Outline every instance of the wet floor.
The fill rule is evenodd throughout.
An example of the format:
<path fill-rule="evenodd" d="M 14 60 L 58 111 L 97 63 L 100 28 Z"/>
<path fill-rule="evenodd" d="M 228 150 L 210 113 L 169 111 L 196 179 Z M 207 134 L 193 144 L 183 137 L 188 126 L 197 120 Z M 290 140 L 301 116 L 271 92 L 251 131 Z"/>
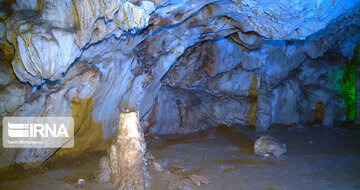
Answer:
<path fill-rule="evenodd" d="M 307 128 L 275 128 L 266 133 L 278 139 L 287 145 L 287 155 L 279 159 L 264 159 L 253 154 L 253 146 L 254 142 L 261 134 L 242 129 L 241 132 L 235 128 L 224 128 L 225 126 L 218 126 L 215 131 L 208 131 L 206 135 L 202 134 L 195 138 L 183 139 L 179 142 L 175 144 L 165 142 L 163 143 L 170 145 L 165 148 L 149 142 L 149 150 L 166 171 L 170 167 L 176 166 L 179 170 L 192 171 L 196 171 L 196 174 L 206 177 L 211 183 L 202 185 L 199 188 L 190 186 L 191 188 L 202 189 L 360 189 L 360 131 L 356 128 L 343 128 L 327 129 L 311 126 Z M 176 179 L 185 179 L 190 175 L 187 173 L 180 173 L 181 177 Z M 165 182 L 172 183 L 171 179 Z M 151 189 L 157 189 L 154 185 Z M 185 188 L 188 184 L 180 188 Z M 179 174 L 178 170 L 175 174 Z"/>
<path fill-rule="evenodd" d="M 152 180 L 149 189 L 153 190 L 170 189 L 250 189 L 262 189 L 266 190 L 279 189 L 360 189 L 360 131 L 358 127 L 351 126 L 328 129 L 313 126 L 284 128 L 280 127 L 275 127 L 266 133 L 260 134 L 242 127 L 231 127 L 222 125 L 213 129 L 185 136 L 161 136 L 149 135 L 146 139 L 147 143 L 149 171 Z M 30 170 L 17 166 L 10 171 L 2 171 L 0 177 L 0 189 L 110 189 L 112 188 L 96 183 L 95 174 L 99 164 L 100 158 L 105 152 L 89 152 L 80 158 L 49 161 L 39 168 Z M 253 145 L 255 140 L 263 134 L 269 134 L 287 145 L 287 155 L 278 159 L 267 159 L 253 155 Z M 190 178 L 193 174 L 206 179 L 209 183 L 196 186 Z M 78 179 L 85 179 L 85 185 L 77 185 Z"/>

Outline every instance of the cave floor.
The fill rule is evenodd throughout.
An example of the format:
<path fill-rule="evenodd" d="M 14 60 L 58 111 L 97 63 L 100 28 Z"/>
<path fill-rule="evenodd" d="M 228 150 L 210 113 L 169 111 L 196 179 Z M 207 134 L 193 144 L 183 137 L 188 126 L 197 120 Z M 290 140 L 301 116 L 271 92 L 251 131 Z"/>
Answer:
<path fill-rule="evenodd" d="M 320 127 L 310 126 L 300 128 L 296 127 L 287 128 L 283 127 L 274 127 L 267 132 L 259 133 L 239 127 L 233 128 L 216 127 L 216 129 L 204 131 L 195 134 L 184 136 L 158 136 L 150 135 L 146 137 L 147 145 L 147 155 L 149 166 L 149 173 L 152 179 L 149 189 L 153 190 L 170 189 L 258 189 L 270 190 L 275 189 L 360 189 L 360 128 L 348 125 L 345 127 L 339 127 L 328 129 Z M 49 162 L 39 171 L 20 170 L 15 172 L 21 172 L 17 178 L 7 178 L 3 176 L 0 182 L 0 189 L 111 189 L 111 187 L 98 184 L 95 179 L 95 173 L 98 167 L 100 158 L 106 152 L 90 152 L 77 159 L 58 161 L 54 163 Z M 288 154 L 278 159 L 270 158 L 266 159 L 253 154 L 253 142 L 263 134 L 269 134 L 286 144 Z M 207 179 L 210 183 L 197 186 L 188 177 L 195 174 L 202 177 L 204 183 Z M 84 185 L 76 185 L 79 178 L 86 180 Z"/>

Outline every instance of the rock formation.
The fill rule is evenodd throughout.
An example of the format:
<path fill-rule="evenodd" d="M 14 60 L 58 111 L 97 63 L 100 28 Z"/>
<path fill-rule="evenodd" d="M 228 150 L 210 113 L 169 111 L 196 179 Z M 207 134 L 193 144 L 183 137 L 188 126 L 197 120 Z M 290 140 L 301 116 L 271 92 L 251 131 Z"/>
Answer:
<path fill-rule="evenodd" d="M 14 163 L 41 162 L 53 156 L 78 155 L 90 148 L 94 150 L 103 149 L 116 133 L 118 114 L 127 109 L 137 109 L 144 131 L 163 134 L 188 133 L 211 127 L 221 123 L 238 124 L 265 131 L 272 124 L 294 125 L 298 123 L 319 123 L 329 127 L 336 123 L 346 121 L 349 105 L 344 103 L 343 75 L 351 58 L 360 51 L 354 47 L 360 42 L 360 0 L 311 1 L 257 0 L 200 0 L 196 1 L 156 0 L 53 1 L 49 0 L 16 0 L 1 4 L 1 10 L 0 103 L 0 116 L 75 116 L 75 149 L 29 149 L 9 150 L 0 148 L 0 168 Z M 356 82 L 357 106 L 359 111 L 359 82 Z"/>
<path fill-rule="evenodd" d="M 355 122 L 358 124 L 360 124 L 360 62 L 357 62 L 356 65 L 356 80 L 355 95 L 356 109 L 356 113 Z M 356 53 L 355 51 L 354 53 Z"/>
<path fill-rule="evenodd" d="M 98 181 L 102 183 L 110 183 L 114 185 L 116 189 L 145 189 L 148 184 L 148 179 L 147 166 L 145 158 L 146 145 L 144 139 L 138 120 L 138 113 L 135 111 L 126 112 L 120 113 L 119 118 L 118 128 L 115 139 L 108 150 L 107 156 L 101 159 L 99 172 L 97 176 Z"/>
<path fill-rule="evenodd" d="M 286 153 L 286 145 L 280 142 L 276 139 L 272 137 L 268 136 L 263 136 L 256 140 L 254 146 L 254 150 L 256 155 L 267 157 L 274 156 L 272 157 L 278 158 L 282 155 Z"/>

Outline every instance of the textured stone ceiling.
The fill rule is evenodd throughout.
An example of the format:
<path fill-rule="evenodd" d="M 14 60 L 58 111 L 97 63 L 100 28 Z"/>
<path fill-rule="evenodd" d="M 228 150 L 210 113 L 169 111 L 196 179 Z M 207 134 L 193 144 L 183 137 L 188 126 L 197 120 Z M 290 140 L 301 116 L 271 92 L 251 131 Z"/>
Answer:
<path fill-rule="evenodd" d="M 15 48 L 15 57 L 12 64 L 16 75 L 22 82 L 28 82 L 33 85 L 39 85 L 46 80 L 59 80 L 70 65 L 86 51 L 88 47 L 112 36 L 131 41 L 136 46 L 146 39 L 151 39 L 164 29 L 172 33 L 172 36 L 179 38 L 186 36 L 190 33 L 191 37 L 196 37 L 193 32 L 201 34 L 205 38 L 213 33 L 220 33 L 224 35 L 238 31 L 245 34 L 256 34 L 264 39 L 281 40 L 304 40 L 310 35 L 324 28 L 334 19 L 354 7 L 357 1 L 285 1 L 281 0 L 275 1 L 175 1 L 156 2 L 157 6 L 152 2 L 146 1 L 129 2 L 124 0 L 106 1 L 48 1 L 25 0 L 16 2 L 13 6 L 14 13 L 4 21 L 3 31 L 7 30 L 4 37 Z M 133 47 L 122 47 L 131 51 Z M 136 34 L 140 39 L 133 39 Z M 171 30 L 178 27 L 177 31 Z"/>
<path fill-rule="evenodd" d="M 191 133 L 220 123 L 239 124 L 265 131 L 271 124 L 282 124 L 291 125 L 318 121 L 322 124 L 331 126 L 334 122 L 346 120 L 349 107 L 345 102 L 348 94 L 340 88 L 344 85 L 341 77 L 348 72 L 350 63 L 359 63 L 359 49 L 354 48 L 360 41 L 360 0 L 296 0 L 292 1 L 282 0 L 167 0 L 142 1 L 110 0 L 95 1 L 75 0 L 54 1 L 48 0 L 18 0 L 9 7 L 2 1 L 0 32 L 2 60 L 0 75 L 1 90 L 0 95 L 0 116 L 72 116 L 76 118 L 77 144 L 82 145 L 71 151 L 80 154 L 88 149 L 103 149 L 106 139 L 114 136 L 118 113 L 129 108 L 138 110 L 144 132 L 165 133 Z M 1 150 L 1 161 L 1 166 L 16 162 L 46 161 L 56 151 L 55 156 L 69 154 L 71 150 L 34 149 L 18 150 Z"/>

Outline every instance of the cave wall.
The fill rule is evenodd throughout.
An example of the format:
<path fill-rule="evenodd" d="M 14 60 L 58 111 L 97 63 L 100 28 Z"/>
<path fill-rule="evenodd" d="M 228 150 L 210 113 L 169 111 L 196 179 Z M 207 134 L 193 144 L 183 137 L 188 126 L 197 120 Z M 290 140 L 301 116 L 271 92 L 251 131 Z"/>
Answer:
<path fill-rule="evenodd" d="M 358 124 L 360 124 L 360 66 L 359 62 L 358 62 L 356 70 L 356 117 L 355 122 Z"/>
<path fill-rule="evenodd" d="M 255 126 L 257 130 L 265 130 L 272 124 L 290 125 L 301 124 L 310 124 L 319 123 L 326 126 L 333 126 L 334 122 L 346 121 L 346 107 L 343 103 L 343 97 L 333 89 L 337 82 L 332 76 L 340 71 L 344 70 L 347 60 L 340 55 L 332 55 L 335 53 L 329 53 L 320 58 L 313 59 L 306 57 L 306 53 L 300 45 L 288 45 L 277 47 L 270 46 L 267 54 L 263 54 L 263 64 L 258 54 L 237 44 L 229 38 L 222 38 L 217 40 L 203 43 L 188 49 L 161 81 L 163 87 L 159 91 L 156 104 L 152 111 L 150 119 L 153 127 L 151 131 L 155 133 L 185 133 L 194 131 L 223 123 L 232 124 L 239 124 L 250 127 Z M 276 62 L 277 67 L 273 68 L 267 67 L 268 64 L 275 65 L 266 61 Z M 255 114 L 255 121 L 251 123 L 251 111 Z M 317 103 L 324 107 L 319 112 L 316 108 Z M 316 114 L 321 114 L 321 121 L 317 121 Z M 221 97 L 227 101 L 216 99 L 207 97 Z M 238 105 L 244 106 L 242 110 L 237 110 Z M 255 112 L 251 109 L 255 100 Z M 184 126 L 182 120 L 190 123 Z M 244 59 L 249 66 L 243 64 Z M 191 102 L 192 97 L 196 99 Z M 188 126 L 189 131 L 185 131 Z"/>
<path fill-rule="evenodd" d="M 289 125 L 318 122 L 329 127 L 339 121 L 345 121 L 347 109 L 340 89 L 342 72 L 353 56 L 355 47 L 359 42 L 360 5 L 358 0 L 344 1 L 297 1 L 271 0 L 255 1 L 249 0 L 195 1 L 159 0 L 149 1 L 127 0 L 83 1 L 17 0 L 9 7 L 2 6 L 0 31 L 1 35 L 0 94 L 0 116 L 72 116 L 76 118 L 75 125 L 77 132 L 75 142 L 76 148 L 70 150 L 42 149 L 22 149 L 12 150 L 0 148 L 1 167 L 13 163 L 40 162 L 54 156 L 77 155 L 89 150 L 105 149 L 116 131 L 117 115 L 127 109 L 138 109 L 144 131 L 163 134 L 176 133 L 190 133 L 222 123 L 237 124 L 264 131 L 272 124 Z"/>

